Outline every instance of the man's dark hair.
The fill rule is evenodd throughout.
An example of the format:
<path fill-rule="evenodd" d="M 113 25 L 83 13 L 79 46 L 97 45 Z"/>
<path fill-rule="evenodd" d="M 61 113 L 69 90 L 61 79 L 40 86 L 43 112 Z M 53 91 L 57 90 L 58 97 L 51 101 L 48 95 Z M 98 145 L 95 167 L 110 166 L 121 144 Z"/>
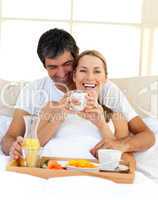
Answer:
<path fill-rule="evenodd" d="M 37 49 L 37 53 L 41 61 L 44 65 L 45 67 L 45 58 L 52 58 L 52 59 L 64 53 L 65 50 L 70 52 L 74 58 L 75 60 L 78 55 L 79 51 L 79 50 L 78 46 L 77 46 L 74 38 L 67 32 L 64 30 L 55 28 L 47 31 L 43 34 L 42 35 L 39 40 Z"/>

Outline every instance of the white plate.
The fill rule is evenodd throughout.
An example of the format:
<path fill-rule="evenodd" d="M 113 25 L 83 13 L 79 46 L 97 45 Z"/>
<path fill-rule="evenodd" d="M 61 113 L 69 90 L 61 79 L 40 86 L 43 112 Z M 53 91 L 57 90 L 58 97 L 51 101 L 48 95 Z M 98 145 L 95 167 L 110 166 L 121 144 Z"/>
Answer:
<path fill-rule="evenodd" d="M 99 171 L 99 164 L 92 162 L 91 163 L 97 166 L 95 167 L 97 168 L 85 168 L 72 166 L 68 165 L 68 161 L 66 160 L 56 160 L 61 166 L 69 170 L 73 170 L 84 171 L 88 171 L 86 172 L 91 171 Z"/>
<path fill-rule="evenodd" d="M 69 161 L 61 160 L 57 160 L 57 161 L 62 167 L 66 167 L 66 166 L 68 162 Z"/>

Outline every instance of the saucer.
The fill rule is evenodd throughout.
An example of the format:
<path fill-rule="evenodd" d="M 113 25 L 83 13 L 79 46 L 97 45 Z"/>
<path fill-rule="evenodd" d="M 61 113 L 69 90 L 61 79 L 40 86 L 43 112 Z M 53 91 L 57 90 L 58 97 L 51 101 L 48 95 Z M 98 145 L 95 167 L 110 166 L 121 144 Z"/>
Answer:
<path fill-rule="evenodd" d="M 108 171 L 111 172 L 109 171 L 114 172 L 126 172 L 130 169 L 129 168 L 128 166 L 123 164 L 119 164 L 115 169 L 111 168 L 105 168 L 100 166 L 99 169 L 101 171 Z"/>

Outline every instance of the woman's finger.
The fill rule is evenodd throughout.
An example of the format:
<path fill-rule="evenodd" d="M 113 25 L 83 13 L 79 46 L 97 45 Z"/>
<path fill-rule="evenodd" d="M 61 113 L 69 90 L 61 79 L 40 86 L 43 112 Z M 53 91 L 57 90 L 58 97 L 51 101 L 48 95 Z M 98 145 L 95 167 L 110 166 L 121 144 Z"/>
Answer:
<path fill-rule="evenodd" d="M 96 144 L 94 148 L 97 150 L 101 148 L 103 146 L 104 146 L 105 141 L 104 140 L 103 138 L 99 143 Z"/>
<path fill-rule="evenodd" d="M 102 148 L 104 145 L 104 140 L 102 140 L 94 146 L 90 151 L 90 153 L 96 157 L 97 157 L 97 153 L 98 149 Z"/>
<path fill-rule="evenodd" d="M 76 114 L 83 118 L 87 119 L 86 116 L 85 112 L 81 112 L 83 111 L 79 112 Z"/>
<path fill-rule="evenodd" d="M 99 112 L 98 108 L 94 108 L 93 106 L 93 108 L 89 107 L 90 108 L 86 108 L 85 111 L 87 113 L 99 113 L 100 111 Z"/>
<path fill-rule="evenodd" d="M 87 98 L 86 100 L 87 104 L 91 103 L 95 104 L 94 103 L 96 104 L 97 103 L 96 99 L 92 98 Z"/>
<path fill-rule="evenodd" d="M 87 91 L 88 95 L 87 96 L 95 98 L 97 98 L 97 92 L 94 90 L 89 90 Z"/>

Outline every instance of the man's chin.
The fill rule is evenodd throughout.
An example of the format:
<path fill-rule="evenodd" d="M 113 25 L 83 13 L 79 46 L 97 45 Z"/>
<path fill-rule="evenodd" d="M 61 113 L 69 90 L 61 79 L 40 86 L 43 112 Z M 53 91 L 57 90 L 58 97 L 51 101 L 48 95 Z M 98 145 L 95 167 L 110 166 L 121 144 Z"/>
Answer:
<path fill-rule="evenodd" d="M 58 79 L 56 80 L 55 81 L 55 82 L 60 83 L 66 84 L 68 81 L 68 79 Z"/>
<path fill-rule="evenodd" d="M 68 74 L 70 75 L 68 75 L 63 78 L 53 77 L 49 77 L 56 83 L 66 84 L 66 85 L 70 82 L 72 81 L 72 75 Z"/>
<path fill-rule="evenodd" d="M 69 79 L 68 78 L 62 79 L 56 78 L 52 77 L 54 78 L 51 77 L 51 79 L 52 79 L 54 83 L 60 83 L 67 84 L 67 83 Z"/>
<path fill-rule="evenodd" d="M 69 88 L 68 88 L 70 84 L 72 79 L 71 78 L 67 79 L 69 78 L 61 79 L 57 79 L 51 78 L 55 84 L 57 88 L 65 92 L 69 90 Z"/>

